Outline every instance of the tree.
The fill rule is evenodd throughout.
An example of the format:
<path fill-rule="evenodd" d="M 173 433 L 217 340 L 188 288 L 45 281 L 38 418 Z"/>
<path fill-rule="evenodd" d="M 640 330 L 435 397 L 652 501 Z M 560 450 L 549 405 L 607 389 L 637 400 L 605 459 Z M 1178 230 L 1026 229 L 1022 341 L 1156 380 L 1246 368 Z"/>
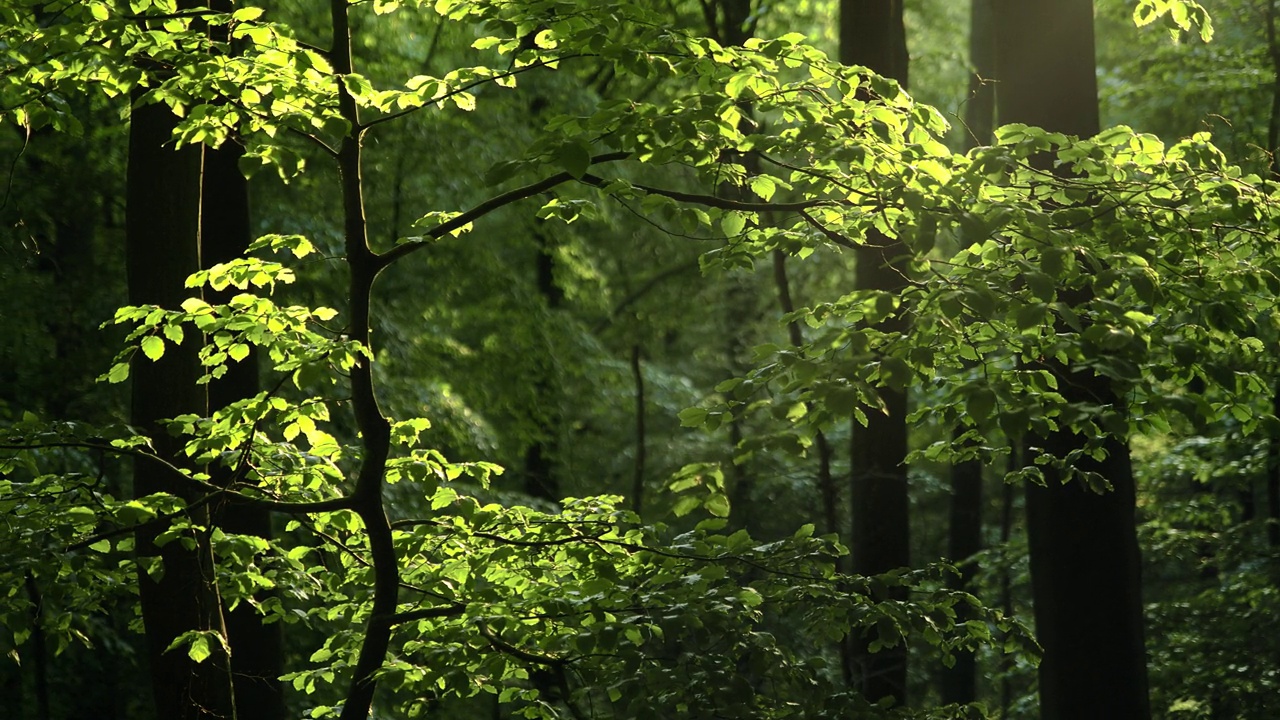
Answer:
<path fill-rule="evenodd" d="M 1050 466 L 1042 485 L 1033 483 L 1027 487 L 1027 509 L 1037 634 L 1046 651 L 1040 667 L 1041 713 L 1046 719 L 1089 716 L 1150 717 L 1143 632 L 1140 556 L 1136 534 L 1135 486 L 1126 437 L 1111 435 L 1101 449 L 1101 457 L 1080 458 L 1077 469 L 1100 476 L 1108 491 L 1099 493 L 1081 477 L 1073 478 Z M 1018 122 L 1085 138 L 1099 133 L 1094 61 L 1092 0 L 1070 2 L 996 3 L 999 115 L 1002 122 Z M 1110 381 L 1095 370 L 1058 363 L 1052 367 L 1067 403 L 1088 412 L 1123 417 L 1125 410 Z M 1085 448 L 1076 430 L 1064 428 L 1031 441 L 1055 457 L 1064 458 Z M 1066 303 L 1077 306 L 1088 301 L 1093 291 L 1087 287 L 1063 296 Z M 1051 167 L 1046 157 L 1040 167 Z"/>
<path fill-rule="evenodd" d="M 229 660 L 226 650 L 221 601 L 215 581 L 213 552 L 203 528 L 209 525 L 208 508 L 193 510 L 186 529 L 140 525 L 137 534 L 140 603 L 147 637 L 157 714 L 175 718 L 214 718 L 234 716 Z M 188 296 L 182 280 L 200 269 L 199 249 L 201 148 L 174 150 L 167 146 L 179 119 L 163 104 L 135 108 L 130 124 L 126 220 L 128 278 L 130 302 L 176 310 Z M 169 463 L 182 463 L 183 442 L 165 431 L 164 421 L 184 414 L 204 414 L 206 408 L 195 339 L 188 339 L 165 354 L 150 343 L 136 362 L 157 362 L 134 376 L 131 421 L 151 434 L 158 463 L 139 458 L 134 467 L 133 489 L 138 498 L 165 492 L 200 507 L 200 496 L 173 480 Z M 168 656 L 169 647 L 186 639 L 202 648 L 185 656 Z M 162 531 L 176 531 L 179 537 L 160 542 Z"/>
<path fill-rule="evenodd" d="M 910 565 L 909 506 L 906 459 L 908 450 L 907 389 L 882 388 L 876 402 L 852 424 L 851 452 L 852 572 L 871 576 Z M 905 86 L 908 79 L 908 58 L 901 0 L 842 0 L 840 7 L 840 60 L 846 64 L 866 67 Z M 900 242 L 881 231 L 871 231 L 857 250 L 855 287 L 895 295 L 905 287 L 903 262 L 908 252 Z M 863 691 L 873 699 L 891 695 L 900 706 L 906 702 L 906 652 L 903 646 L 870 653 L 865 646 L 857 652 Z M 904 313 L 882 323 L 884 332 L 902 332 L 907 321 Z"/>
<path fill-rule="evenodd" d="M 973 591 L 976 576 L 975 555 L 982 549 L 983 465 L 977 458 L 952 464 L 949 471 L 949 481 L 951 490 L 947 555 L 954 562 L 963 563 L 953 584 L 958 590 Z M 990 0 L 970 0 L 970 21 L 969 60 L 972 67 L 964 118 L 967 149 L 987 144 L 993 141 L 995 89 L 992 79 L 995 75 L 993 31 L 994 18 Z M 943 672 L 941 694 L 944 702 L 966 704 L 976 701 L 977 668 L 975 654 L 963 651 L 957 657 L 955 665 Z M 962 425 L 954 431 L 956 442 L 965 442 L 965 429 Z"/>

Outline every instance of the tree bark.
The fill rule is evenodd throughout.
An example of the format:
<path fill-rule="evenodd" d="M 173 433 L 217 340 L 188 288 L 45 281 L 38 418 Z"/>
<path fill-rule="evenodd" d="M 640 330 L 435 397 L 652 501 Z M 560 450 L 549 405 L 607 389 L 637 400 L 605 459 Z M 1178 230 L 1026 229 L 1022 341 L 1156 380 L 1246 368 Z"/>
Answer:
<path fill-rule="evenodd" d="M 877 574 L 909 565 L 909 507 L 906 458 L 908 443 L 906 421 L 907 395 L 904 390 L 881 388 L 881 397 L 887 409 L 883 412 L 870 410 L 866 427 L 853 421 L 851 437 L 852 572 L 863 575 Z M 840 7 L 840 59 L 843 64 L 864 66 L 905 86 L 908 79 L 908 59 L 901 0 L 842 0 Z M 905 286 L 899 264 L 907 252 L 900 242 L 873 231 L 856 253 L 855 288 L 897 293 Z M 887 648 L 873 654 L 867 651 L 865 639 L 855 644 L 864 695 L 872 702 L 891 695 L 899 706 L 906 703 L 906 647 Z M 905 328 L 904 318 L 894 318 L 881 323 L 880 329 L 891 333 Z"/>
<path fill-rule="evenodd" d="M 1045 653 L 1039 669 L 1041 717 L 1045 720 L 1072 720 L 1084 717 L 1142 719 L 1150 717 L 1143 627 L 1140 555 L 1136 534 L 1135 485 L 1126 439 L 1112 438 L 1105 443 L 1106 458 L 1080 462 L 1077 469 L 1099 473 L 1113 485 L 1114 491 L 1098 495 L 1078 480 L 1065 484 L 1058 470 L 1046 465 L 1046 486 L 1029 485 L 1026 498 L 1033 595 L 1037 633 Z M 998 111 L 1001 123 L 1022 123 L 1072 135 L 1090 137 L 1099 131 L 1091 0 L 996 0 Z M 1071 403 L 1116 408 L 1122 405 L 1107 379 L 1085 369 L 1054 365 L 1064 397 Z M 1083 439 L 1066 428 L 1036 440 L 1047 452 L 1060 458 L 1083 446 Z M 1062 299 L 1075 305 L 1089 300 L 1087 290 Z"/>
<path fill-rule="evenodd" d="M 228 659 L 217 637 L 208 638 L 211 656 L 199 664 L 190 659 L 184 647 L 166 652 L 173 640 L 188 631 L 203 631 L 226 637 L 208 535 L 200 530 L 156 548 L 157 529 L 145 527 L 137 532 L 137 550 L 140 557 L 139 589 L 157 717 L 175 720 L 226 718 L 235 717 Z M 183 285 L 186 277 L 200 268 L 198 231 L 200 151 L 196 146 L 175 151 L 169 144 L 177 119 L 163 103 L 133 109 L 130 129 L 126 200 L 126 249 L 130 304 L 154 304 L 175 310 L 190 293 Z M 182 440 L 171 436 L 159 421 L 185 413 L 204 414 L 207 408 L 204 387 L 195 383 L 200 374 L 197 338 L 189 336 L 181 346 L 168 345 L 159 361 L 135 360 L 130 422 L 152 438 L 157 454 L 180 463 Z M 157 463 L 135 463 L 134 492 L 138 497 L 164 491 L 191 501 L 196 499 L 185 484 Z M 161 572 L 154 577 L 143 568 L 151 557 L 162 561 Z M 207 527 L 208 513 L 193 510 L 192 521 Z"/>

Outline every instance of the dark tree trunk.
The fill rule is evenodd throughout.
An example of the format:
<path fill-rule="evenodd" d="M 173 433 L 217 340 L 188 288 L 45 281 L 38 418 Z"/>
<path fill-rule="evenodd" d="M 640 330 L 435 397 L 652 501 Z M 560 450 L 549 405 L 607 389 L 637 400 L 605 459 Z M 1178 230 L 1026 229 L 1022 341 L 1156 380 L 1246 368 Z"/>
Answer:
<path fill-rule="evenodd" d="M 951 587 L 970 592 L 977 568 L 966 561 L 982 549 L 983 468 L 979 460 L 971 460 L 951 466 L 949 482 L 951 491 L 948 546 L 948 556 L 952 562 L 963 563 L 959 576 L 952 579 Z M 965 121 L 969 134 L 965 143 L 970 148 L 991 143 L 994 123 L 994 101 L 995 48 L 993 38 L 993 20 L 990 0 L 971 0 L 969 56 L 971 65 L 970 92 L 965 109 Z M 971 703 L 976 700 L 977 666 L 975 652 L 961 650 L 956 653 L 955 664 L 943 671 L 941 679 L 941 696 L 944 703 Z M 970 619 L 965 609 L 961 608 L 961 621 Z"/>
<path fill-rule="evenodd" d="M 1106 459 L 1081 461 L 1077 469 L 1098 473 L 1112 484 L 1115 490 L 1099 495 L 1077 480 L 1064 485 L 1060 473 L 1046 465 L 1047 486 L 1028 486 L 1026 499 L 1033 595 L 1037 633 L 1045 653 L 1039 669 L 1041 717 L 1045 720 L 1089 718 L 1144 719 L 1150 717 L 1142 614 L 1140 554 L 1136 536 L 1135 486 L 1126 440 L 1113 438 L 1105 443 Z M 996 0 L 998 113 L 1002 123 L 1024 123 L 1071 135 L 1090 136 L 1099 131 L 1091 0 Z M 1053 367 L 1068 402 L 1113 408 L 1121 406 L 1107 379 L 1082 368 Z M 1066 429 L 1032 441 L 1059 458 L 1082 446 L 1084 439 Z M 1089 298 L 1085 292 L 1063 299 L 1077 304 Z"/>
<path fill-rule="evenodd" d="M 635 458 L 633 468 L 632 509 L 638 515 L 642 513 L 645 490 L 645 482 L 647 451 L 646 440 L 646 411 L 645 386 L 642 362 L 642 347 L 638 344 L 633 344 L 630 359 L 630 363 L 634 385 L 635 419 Z"/>
<path fill-rule="evenodd" d="M 230 659 L 238 720 L 284 720 L 286 712 L 282 684 L 278 678 L 284 674 L 282 623 L 265 624 L 262 617 L 250 603 L 244 602 L 226 613 L 227 634 L 232 651 Z M 244 150 L 236 143 L 227 140 L 220 148 L 204 150 L 201 184 L 201 214 L 200 227 L 202 266 L 206 268 L 243 257 L 252 238 L 248 183 L 238 166 Z M 214 412 L 236 401 L 254 396 L 260 391 L 258 354 L 255 347 L 244 360 L 230 365 L 224 376 L 211 382 L 208 387 L 209 413 Z M 233 502 L 218 506 L 213 520 L 225 533 L 252 535 L 267 539 L 271 538 L 271 516 L 268 510 Z M 213 304 L 227 303 L 238 291 L 232 287 L 222 291 L 208 290 L 206 299 Z M 210 469 L 214 483 L 227 484 L 231 479 L 232 468 L 216 467 Z M 233 12 L 234 0 L 213 0 L 209 7 L 220 12 Z M 217 26 L 210 29 L 221 41 L 229 40 L 227 26 Z"/>
<path fill-rule="evenodd" d="M 970 17 L 969 59 L 970 65 L 969 95 L 965 105 L 964 117 L 968 132 L 965 144 L 970 147 L 990 144 L 993 139 L 996 87 L 994 80 L 996 70 L 994 18 L 992 4 L 993 0 L 971 0 Z"/>
<path fill-rule="evenodd" d="M 909 565 L 909 508 L 906 458 L 907 450 L 907 392 L 883 387 L 881 393 L 886 412 L 869 411 L 866 428 L 854 421 L 851 440 L 852 570 L 855 574 L 872 575 Z M 908 60 L 901 0 L 842 0 L 840 7 L 840 61 L 846 64 L 863 66 L 906 85 Z M 903 275 L 897 265 L 906 252 L 900 243 L 879 233 L 870 233 L 856 255 L 856 288 L 897 293 L 903 288 Z M 872 654 L 860 640 L 854 651 L 860 665 L 863 693 L 872 702 L 891 695 L 899 706 L 906 702 L 906 652 L 904 647 L 891 648 Z M 904 320 L 898 317 L 882 324 L 881 329 L 891 332 L 904 329 Z"/>
<path fill-rule="evenodd" d="M 553 348 L 548 344 L 544 349 L 544 360 L 536 385 L 537 406 L 533 410 L 537 433 L 526 451 L 524 459 L 525 491 L 529 496 L 556 503 L 562 498 L 553 460 L 559 434 L 559 406 Z M 537 245 L 535 264 L 537 287 L 547 310 L 547 320 L 551 321 L 563 303 L 564 293 L 555 280 L 554 240 L 545 226 L 546 220 L 538 220 L 533 232 Z"/>
<path fill-rule="evenodd" d="M 190 147 L 175 151 L 169 141 L 177 119 L 164 104 L 155 104 L 133 110 L 129 141 L 126 207 L 126 253 L 130 303 L 176 308 L 190 293 L 183 287 L 186 276 L 200 268 L 198 243 L 200 148 Z M 165 652 L 173 640 L 189 630 L 224 634 L 221 602 L 214 578 L 212 554 L 206 533 L 196 533 L 193 550 L 176 540 L 156 549 L 157 528 L 145 528 L 137 532 L 137 547 L 141 565 L 156 555 L 163 561 L 163 573 L 155 578 L 140 568 L 139 588 L 157 716 L 169 720 L 234 718 L 233 697 L 227 657 L 217 639 L 208 642 L 212 655 L 201 663 L 192 662 L 184 648 Z M 159 421 L 186 413 L 205 414 L 206 398 L 203 386 L 195 384 L 201 370 L 196 355 L 199 340 L 190 335 L 180 347 L 168 343 L 162 359 L 153 363 L 144 359 L 134 363 L 131 422 L 152 438 L 158 454 L 179 463 L 182 440 L 171 437 Z M 164 491 L 194 501 L 190 487 L 158 463 L 136 462 L 134 470 L 134 494 L 141 496 Z M 207 512 L 192 512 L 195 523 L 208 525 Z"/>
<path fill-rule="evenodd" d="M 283 720 L 286 713 L 282 685 L 278 679 L 283 673 L 282 623 L 263 624 L 262 617 L 250 603 L 243 603 L 226 613 L 228 638 L 232 649 L 231 660 L 238 720 Z M 208 267 L 243 256 L 249 244 L 251 234 L 247 182 L 237 166 L 243 150 L 232 142 L 219 148 L 205 150 L 202 190 L 201 231 L 204 267 Z M 259 392 L 258 356 L 255 349 L 244 361 L 230 365 L 226 375 L 208 384 L 210 413 Z M 266 509 L 230 502 L 217 508 L 214 521 L 224 532 L 271 538 L 271 515 Z M 226 303 L 238 290 L 230 288 L 221 292 L 209 291 L 207 299 L 212 303 Z M 224 484 L 230 481 L 231 467 L 210 468 L 214 482 Z"/>
<path fill-rule="evenodd" d="M 960 575 L 952 579 L 952 588 L 971 592 L 977 568 L 970 560 L 981 548 L 982 525 L 983 467 L 979 461 L 968 461 L 952 466 L 950 473 L 951 494 L 949 520 L 948 553 L 952 562 L 960 564 Z M 956 653 L 955 664 L 942 673 L 941 696 L 944 703 L 973 703 L 976 699 L 976 658 L 974 652 L 961 650 Z M 971 619 L 962 607 L 958 621 Z"/>

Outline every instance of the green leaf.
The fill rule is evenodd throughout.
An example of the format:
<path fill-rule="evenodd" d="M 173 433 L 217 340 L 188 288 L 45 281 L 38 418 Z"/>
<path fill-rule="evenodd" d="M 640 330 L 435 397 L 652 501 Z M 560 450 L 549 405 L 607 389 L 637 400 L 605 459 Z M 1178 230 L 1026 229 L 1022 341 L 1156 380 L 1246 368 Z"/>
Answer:
<path fill-rule="evenodd" d="M 707 409 L 696 407 L 691 407 L 679 412 L 677 416 L 681 422 L 681 427 L 699 427 L 703 425 L 708 414 Z"/>
<path fill-rule="evenodd" d="M 731 238 L 735 237 L 741 234 L 745 226 L 746 218 L 742 213 L 734 211 L 730 211 L 723 216 L 720 223 L 722 231 L 726 237 Z"/>
<path fill-rule="evenodd" d="M 121 362 L 113 365 L 106 376 L 107 383 L 116 384 L 122 382 L 128 378 L 129 372 L 129 364 L 125 362 Z"/>
<path fill-rule="evenodd" d="M 773 179 L 767 176 L 757 176 L 751 179 L 750 186 L 753 192 L 766 202 L 770 200 L 776 191 L 776 184 Z"/>
<path fill-rule="evenodd" d="M 970 417 L 980 424 L 992 415 L 996 404 L 996 394 L 988 387 L 978 387 L 966 399 L 966 408 Z"/>
<path fill-rule="evenodd" d="M 582 178 L 590 166 L 592 157 L 590 146 L 584 141 L 570 141 L 560 146 L 553 152 L 552 161 L 575 178 Z"/>
<path fill-rule="evenodd" d="M 701 504 L 701 500 L 695 496 L 684 496 L 679 499 L 673 507 L 672 511 L 675 516 L 682 517 L 686 515 Z"/>
<path fill-rule="evenodd" d="M 741 97 L 756 76 L 757 72 L 748 70 L 740 72 L 731 77 L 726 85 L 726 93 L 728 97 L 735 100 Z"/>
<path fill-rule="evenodd" d="M 191 644 L 188 650 L 188 654 L 191 659 L 197 663 L 201 663 L 211 655 L 208 637 L 207 635 L 201 634 L 196 637 Z"/>
<path fill-rule="evenodd" d="M 1022 307 L 1017 310 L 1015 321 L 1016 327 L 1020 330 L 1024 330 L 1036 327 L 1042 324 L 1047 307 L 1044 303 L 1033 303 Z"/>
<path fill-rule="evenodd" d="M 722 493 L 711 493 L 703 504 L 708 512 L 714 516 L 723 518 L 729 516 L 730 510 L 730 502 L 728 497 Z"/>
<path fill-rule="evenodd" d="M 145 356 L 153 361 L 160 359 L 164 353 L 164 341 L 161 337 L 154 335 L 150 335 L 142 339 L 141 344 L 141 349 Z"/>
<path fill-rule="evenodd" d="M 248 22 L 256 20 L 262 16 L 264 12 L 263 8 L 255 7 L 243 7 L 234 11 L 231 17 L 233 22 Z"/>
<path fill-rule="evenodd" d="M 906 362 L 900 358 L 891 356 L 883 359 L 881 363 L 881 378 L 888 387 L 902 388 L 907 386 L 914 377 L 914 372 Z"/>

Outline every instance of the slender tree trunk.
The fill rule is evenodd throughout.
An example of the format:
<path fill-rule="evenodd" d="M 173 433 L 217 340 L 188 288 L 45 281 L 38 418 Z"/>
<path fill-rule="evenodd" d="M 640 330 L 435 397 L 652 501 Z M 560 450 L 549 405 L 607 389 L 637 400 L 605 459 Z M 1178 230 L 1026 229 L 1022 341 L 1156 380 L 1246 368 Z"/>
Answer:
<path fill-rule="evenodd" d="M 853 421 L 851 436 L 852 572 L 863 575 L 872 575 L 909 565 L 909 508 L 906 457 L 908 447 L 906 422 L 907 392 L 882 387 L 881 395 L 887 410 L 868 412 L 868 424 L 864 427 Z M 908 79 L 908 59 L 901 0 L 842 0 L 840 6 L 840 61 L 846 64 L 864 66 L 905 86 Z M 899 242 L 873 231 L 856 254 L 856 288 L 896 293 L 904 287 L 903 274 L 897 264 L 907 251 Z M 863 640 L 854 648 L 861 667 L 863 693 L 872 702 L 891 695 L 899 706 L 906 703 L 906 649 L 902 646 L 869 653 Z M 901 317 L 885 321 L 880 328 L 889 332 L 904 330 L 905 322 Z"/>
<path fill-rule="evenodd" d="M 398 560 L 384 498 L 386 464 L 390 453 L 390 422 L 378 405 L 371 358 L 361 358 L 350 371 L 352 412 L 360 434 L 363 453 L 353 495 L 354 509 L 365 526 L 375 577 L 370 615 L 339 720 L 367 720 L 371 709 L 378 680 L 376 675 L 385 661 L 390 644 L 400 585 Z M 369 245 L 363 194 L 362 165 L 362 142 L 364 133 L 355 99 L 339 84 L 339 112 L 351 126 L 337 153 L 342 202 L 344 243 L 350 275 L 348 295 L 350 310 L 349 337 L 371 350 L 371 290 L 382 266 Z M 333 42 L 330 57 L 337 75 L 353 73 L 352 43 L 348 0 L 329 0 Z"/>
<path fill-rule="evenodd" d="M 170 642 L 187 631 L 202 631 L 226 636 L 208 536 L 201 531 L 185 539 L 195 543 L 190 550 L 183 541 L 172 541 L 159 548 L 155 547 L 156 529 L 140 529 L 136 536 L 140 560 L 139 592 L 158 717 L 175 720 L 235 717 L 228 659 L 219 640 L 210 637 L 211 656 L 199 664 L 192 661 L 183 648 L 167 652 Z M 168 144 L 177 119 L 163 103 L 134 109 L 130 127 L 126 203 L 126 246 L 129 301 L 134 305 L 153 304 L 175 309 L 190 293 L 183 285 L 186 277 L 200 268 L 198 232 L 201 149 L 192 146 L 176 151 Z M 181 346 L 167 345 L 163 357 L 156 362 L 137 360 L 133 373 L 131 423 L 152 437 L 156 452 L 179 463 L 182 440 L 172 437 L 159 421 L 185 413 L 204 414 L 207 408 L 204 387 L 195 383 L 201 371 L 196 357 L 198 340 L 189 336 Z M 163 491 L 194 501 L 188 486 L 156 463 L 135 463 L 134 491 L 139 497 Z M 151 558 L 162 560 L 162 571 L 154 576 L 145 570 Z M 207 512 L 192 511 L 194 523 L 208 525 Z"/>
<path fill-rule="evenodd" d="M 1012 535 L 1016 489 L 1014 485 L 1006 482 L 1002 484 L 1001 502 L 1000 544 L 1007 551 Z M 1012 686 L 1010 675 L 1015 665 L 1013 656 L 1005 655 L 1001 660 L 1000 705 L 1000 717 L 1007 717 L 1012 704 Z M 1007 560 L 1002 565 L 1000 576 L 1000 606 L 1006 617 L 1013 617 L 1013 606 L 1011 569 Z M 1019 453 L 1015 447 L 1010 459 L 1010 471 L 1021 467 Z"/>
<path fill-rule="evenodd" d="M 645 385 L 642 364 L 642 347 L 638 344 L 633 344 L 630 359 L 630 363 L 635 391 L 635 459 L 633 469 L 632 510 L 638 515 L 642 512 L 645 489 L 646 455 L 646 414 Z"/>
<path fill-rule="evenodd" d="M 28 571 L 25 582 L 27 595 L 32 605 L 32 632 L 28 643 L 32 650 L 31 656 L 34 677 L 36 720 L 50 720 L 49 668 L 48 643 L 44 629 L 43 597 L 33 575 Z"/>
<path fill-rule="evenodd" d="M 556 450 L 556 439 L 559 435 L 560 414 L 552 343 L 548 342 L 544 346 L 544 364 L 535 385 L 537 403 L 532 412 L 538 430 L 524 457 L 525 491 L 529 496 L 556 503 L 562 498 L 553 460 Z M 563 303 L 564 293 L 555 280 L 554 239 L 545 226 L 546 220 L 535 220 L 534 237 L 537 243 L 535 266 L 538 292 L 544 301 L 548 319 L 553 318 Z"/>
<path fill-rule="evenodd" d="M 838 490 L 831 472 L 832 451 L 824 432 L 820 430 L 815 433 L 814 444 L 818 459 L 817 482 L 823 505 L 822 512 L 825 532 L 836 535 L 840 529 L 838 499 Z M 774 250 L 772 256 L 775 284 L 778 293 L 780 309 L 785 316 L 795 312 L 795 305 L 792 295 L 786 265 L 787 254 L 780 250 Z M 804 345 L 803 332 L 799 322 L 794 320 L 788 323 L 788 337 L 792 346 L 798 348 Z"/>
<path fill-rule="evenodd" d="M 1039 669 L 1041 718 L 1048 720 L 1091 718 L 1144 719 L 1150 717 L 1143 631 L 1140 554 L 1136 536 L 1135 484 L 1126 440 L 1114 438 L 1106 442 L 1104 460 L 1081 460 L 1077 469 L 1099 473 L 1113 485 L 1114 491 L 1099 495 L 1077 480 L 1064 484 L 1059 472 L 1047 465 L 1046 486 L 1028 486 L 1026 500 L 1036 629 L 1045 654 Z M 1018 122 L 1072 135 L 1089 137 L 1099 131 L 1091 0 L 996 0 L 998 111 L 1001 122 Z M 1058 364 L 1052 368 L 1069 403 L 1116 408 L 1122 405 L 1106 378 L 1087 370 Z M 1034 441 L 1054 456 L 1063 457 L 1082 446 L 1083 439 L 1065 429 Z M 1087 290 L 1062 299 L 1075 305 L 1089 300 Z"/>
<path fill-rule="evenodd" d="M 1280 11 L 1277 7 L 1277 0 L 1266 0 L 1266 33 L 1273 74 L 1272 100 L 1268 131 L 1268 149 L 1271 153 L 1271 178 L 1280 182 L 1280 41 L 1278 37 L 1277 24 Z M 1267 515 L 1268 520 L 1267 535 L 1269 547 L 1273 550 L 1280 550 L 1280 434 L 1273 433 L 1269 439 L 1268 462 L 1266 477 Z M 1280 381 L 1273 386 L 1272 413 L 1280 417 Z"/>
<path fill-rule="evenodd" d="M 741 46 L 755 34 L 755 23 L 752 0 L 709 0 L 702 5 L 709 35 L 725 46 Z M 745 436 L 743 422 L 735 416 L 729 424 L 729 458 L 728 479 L 732 525 L 741 528 L 751 528 L 754 513 L 751 500 L 754 489 L 754 480 L 746 465 L 733 461 Z M 739 360 L 747 347 L 740 328 L 750 314 L 745 310 L 752 302 L 751 294 L 744 285 L 731 279 L 726 305 L 731 333 L 728 339 L 726 352 L 731 375 L 740 375 L 744 370 Z M 731 162 L 740 162 L 750 172 L 755 172 L 757 160 L 753 157 L 730 152 L 724 159 Z M 725 184 L 720 190 L 728 196 L 742 198 L 741 188 Z M 742 117 L 751 117 L 752 111 L 748 104 L 741 104 Z"/>
<path fill-rule="evenodd" d="M 832 450 L 824 432 L 819 430 L 815 433 L 814 444 L 818 459 L 817 482 L 822 503 L 823 520 L 826 533 L 838 534 L 840 530 L 838 490 L 831 472 Z M 780 250 L 774 250 L 772 254 L 775 282 L 779 298 L 780 308 L 785 316 L 795 311 L 786 264 L 786 254 Z M 841 661 L 842 675 L 847 684 L 852 681 L 854 674 L 854 660 L 850 643 L 841 641 L 838 648 Z M 788 322 L 788 336 L 793 347 L 801 347 L 804 343 L 803 332 L 798 321 Z"/>

